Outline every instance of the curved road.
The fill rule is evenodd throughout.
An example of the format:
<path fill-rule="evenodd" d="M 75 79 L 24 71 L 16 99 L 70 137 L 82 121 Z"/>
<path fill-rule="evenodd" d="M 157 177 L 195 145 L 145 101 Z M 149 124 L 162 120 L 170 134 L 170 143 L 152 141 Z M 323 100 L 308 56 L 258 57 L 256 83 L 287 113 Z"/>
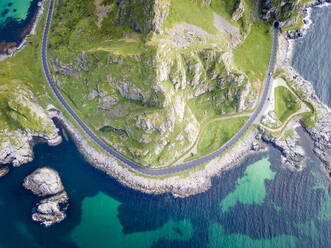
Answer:
<path fill-rule="evenodd" d="M 128 159 L 109 147 L 98 137 L 94 134 L 72 109 L 65 100 L 57 88 L 51 76 L 47 61 L 47 42 L 54 5 L 54 0 L 51 0 L 47 18 L 47 20 L 43 36 L 42 45 L 41 56 L 44 73 L 50 87 L 57 98 L 63 106 L 78 124 L 94 142 L 100 146 L 105 151 L 136 171 L 143 174 L 153 176 L 160 176 L 172 174 L 190 169 L 212 160 L 228 150 L 233 145 L 237 142 L 253 123 L 260 113 L 267 99 L 268 92 L 270 87 L 273 69 L 274 67 L 276 51 L 278 39 L 278 27 L 274 27 L 273 38 L 273 43 L 271 56 L 266 80 L 262 96 L 258 106 L 248 121 L 240 131 L 230 140 L 220 148 L 214 152 L 210 154 L 188 162 L 177 164 L 167 168 L 157 169 L 152 169 L 144 167 Z"/>

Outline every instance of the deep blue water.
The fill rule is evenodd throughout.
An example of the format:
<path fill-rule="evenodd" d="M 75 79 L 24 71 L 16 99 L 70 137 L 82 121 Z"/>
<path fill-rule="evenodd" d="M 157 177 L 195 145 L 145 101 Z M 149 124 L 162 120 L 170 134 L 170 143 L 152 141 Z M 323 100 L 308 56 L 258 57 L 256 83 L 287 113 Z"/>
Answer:
<path fill-rule="evenodd" d="M 312 82 L 319 98 L 331 108 L 331 35 L 331 31 L 330 27 L 331 23 L 331 6 L 327 7 L 317 8 L 312 8 L 311 18 L 313 22 L 307 33 L 303 38 L 296 41 L 292 62 L 294 68 L 307 80 Z"/>

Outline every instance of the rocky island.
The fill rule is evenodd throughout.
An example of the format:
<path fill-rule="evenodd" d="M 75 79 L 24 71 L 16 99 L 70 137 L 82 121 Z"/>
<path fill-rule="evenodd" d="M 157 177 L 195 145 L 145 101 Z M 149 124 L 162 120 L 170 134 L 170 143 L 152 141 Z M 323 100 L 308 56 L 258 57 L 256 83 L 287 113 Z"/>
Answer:
<path fill-rule="evenodd" d="M 44 167 L 34 171 L 34 172 L 25 178 L 23 185 L 24 188 L 31 191 L 35 194 L 39 196 L 46 197 L 38 203 L 33 211 L 32 218 L 33 220 L 42 224 L 46 226 L 49 226 L 55 223 L 63 221 L 66 217 L 66 211 L 68 207 L 68 198 L 67 194 L 64 190 L 61 180 L 57 172 L 52 169 Z"/>
<path fill-rule="evenodd" d="M 293 169 L 303 169 L 306 155 L 294 127 L 303 126 L 314 141 L 314 149 L 330 174 L 331 124 L 330 109 L 319 101 L 310 82 L 303 80 L 289 64 L 291 53 L 291 40 L 303 36 L 309 17 L 306 9 L 329 1 L 261 1 L 239 0 L 224 1 L 202 0 L 154 0 L 142 1 L 84 0 L 79 2 L 65 1 L 43 1 L 48 10 L 41 16 L 34 35 L 28 38 L 29 44 L 12 58 L 1 62 L 0 71 L 0 163 L 18 165 L 32 160 L 32 145 L 40 140 L 53 146 L 62 141 L 53 120 L 61 124 L 69 133 L 84 156 L 92 165 L 115 178 L 123 184 L 147 193 L 170 193 L 182 197 L 204 191 L 211 186 L 211 178 L 240 161 L 245 155 L 266 149 L 266 143 L 271 143 L 282 152 L 282 163 Z M 271 87 L 267 89 L 268 99 L 255 121 L 233 146 L 219 156 L 188 170 L 176 171 L 160 176 L 150 175 L 127 165 L 132 163 L 149 171 L 170 168 L 207 156 L 228 143 L 245 125 L 261 103 L 267 79 L 272 76 Z M 67 199 L 66 194 L 56 195 L 41 201 L 34 218 L 43 219 L 53 209 L 60 211 L 58 203 Z M 40 51 L 47 16 L 52 17 L 51 28 L 48 35 L 47 60 L 51 76 L 46 80 L 42 70 Z M 273 46 L 274 23 L 279 27 L 277 61 L 274 71 L 267 74 Z M 68 112 L 49 87 L 50 79 L 76 117 Z M 117 153 L 111 155 L 90 137 L 94 136 Z M 28 57 L 35 57 L 37 63 L 25 66 Z M 77 122 L 77 118 L 86 125 L 86 130 Z M 27 179 L 30 189 L 34 189 L 33 183 Z M 19 70 L 27 72 L 22 76 Z"/>

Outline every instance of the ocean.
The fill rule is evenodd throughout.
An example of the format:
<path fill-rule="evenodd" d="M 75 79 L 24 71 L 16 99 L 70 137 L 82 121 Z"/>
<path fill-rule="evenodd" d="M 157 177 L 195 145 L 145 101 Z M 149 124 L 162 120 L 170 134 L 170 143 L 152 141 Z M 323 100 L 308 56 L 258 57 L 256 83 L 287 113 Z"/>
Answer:
<path fill-rule="evenodd" d="M 331 34 L 330 26 L 331 22 L 331 6 L 329 3 L 328 7 L 320 7 L 312 8 L 311 16 L 312 24 L 309 28 L 307 34 L 302 38 L 298 39 L 295 43 L 292 61 L 292 65 L 297 71 L 300 74 L 308 81 L 312 82 L 318 96 L 324 103 L 331 107 Z"/>
<path fill-rule="evenodd" d="M 312 153 L 309 141 L 301 130 L 308 155 L 307 164 L 304 170 L 300 172 L 289 170 L 280 163 L 280 151 L 270 147 L 268 152 L 253 155 L 246 158 L 241 164 L 213 179 L 212 187 L 208 191 L 182 199 L 167 194 L 158 196 L 144 194 L 123 186 L 110 177 L 94 168 L 85 161 L 70 139 L 55 147 L 50 147 L 45 144 L 37 145 L 34 150 L 35 158 L 33 162 L 14 169 L 0 181 L 0 247 L 63 247 L 98 247 L 199 247 L 313 247 L 331 247 L 331 187 L 330 180 L 321 163 Z M 31 213 L 39 198 L 22 188 L 22 183 L 25 177 L 36 169 L 44 166 L 48 166 L 58 171 L 70 199 L 67 219 L 61 223 L 45 228 L 31 220 Z"/>
<path fill-rule="evenodd" d="M 39 0 L 0 0 L 0 43 L 3 42 L 9 43 L 12 42 L 19 44 L 24 38 L 24 34 L 26 33 L 25 29 L 30 25 L 33 18 L 38 8 L 38 4 Z M 0 46 L 0 53 L 2 53 L 1 48 Z"/>
<path fill-rule="evenodd" d="M 331 182 L 321 163 L 312 152 L 311 143 L 304 132 L 300 129 L 303 144 L 308 155 L 305 168 L 301 172 L 291 170 L 281 164 L 279 151 L 272 147 L 266 152 L 249 156 L 237 166 L 223 173 L 218 177 L 213 178 L 211 188 L 205 192 L 185 198 L 175 198 L 169 194 L 159 196 L 144 194 L 121 185 L 115 180 L 96 169 L 86 162 L 70 139 L 55 147 L 50 147 L 45 144 L 39 144 L 34 147 L 35 158 L 32 162 L 15 169 L 11 169 L 10 173 L 0 180 L 0 248 L 34 248 L 38 247 L 49 248 L 93 247 L 97 248 L 112 247 L 134 247 L 139 248 L 158 247 L 195 247 L 199 248 L 230 247 L 270 247 L 285 248 L 298 247 L 302 248 L 309 247 L 320 248 L 331 247 Z M 31 220 L 32 208 L 40 200 L 21 186 L 25 177 L 36 169 L 45 166 L 51 167 L 58 171 L 70 199 L 67 219 L 46 229 Z M 321 45 L 318 56 L 309 57 L 319 63 L 318 57 L 328 49 L 327 42 Z M 314 34 L 321 39 L 326 33 Z M 301 52 L 302 60 L 307 59 Z M 326 98 L 330 98 L 330 90 Z M 301 49 L 307 49 L 308 44 Z M 306 70 L 313 69 L 311 65 Z M 319 18 L 320 23 L 325 19 Z M 323 7 L 317 11 L 324 11 Z M 298 43 L 306 41 L 302 39 Z M 295 49 L 299 49 L 299 44 Z"/>

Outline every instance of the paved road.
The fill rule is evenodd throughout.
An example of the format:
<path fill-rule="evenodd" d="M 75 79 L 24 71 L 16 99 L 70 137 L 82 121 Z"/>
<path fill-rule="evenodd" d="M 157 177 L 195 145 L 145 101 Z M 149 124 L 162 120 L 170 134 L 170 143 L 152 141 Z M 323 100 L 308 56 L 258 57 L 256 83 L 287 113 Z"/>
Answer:
<path fill-rule="evenodd" d="M 264 90 L 258 106 L 248 121 L 240 131 L 229 141 L 216 151 L 210 154 L 191 161 L 171 166 L 171 167 L 160 169 L 150 169 L 142 166 L 126 158 L 108 146 L 87 127 L 87 126 L 78 116 L 67 103 L 57 88 L 51 76 L 47 62 L 47 42 L 54 6 L 54 0 L 51 0 L 47 18 L 47 20 L 43 36 L 41 56 L 44 73 L 50 87 L 57 98 L 63 106 L 77 123 L 95 143 L 108 153 L 116 158 L 129 167 L 143 174 L 153 176 L 160 176 L 167 175 L 187 170 L 193 168 L 209 161 L 217 157 L 228 150 L 233 145 L 237 142 L 253 123 L 261 111 L 267 99 L 268 91 L 270 87 L 273 69 L 274 67 L 278 37 L 278 28 L 274 28 L 273 37 L 273 43 L 271 56 Z"/>

